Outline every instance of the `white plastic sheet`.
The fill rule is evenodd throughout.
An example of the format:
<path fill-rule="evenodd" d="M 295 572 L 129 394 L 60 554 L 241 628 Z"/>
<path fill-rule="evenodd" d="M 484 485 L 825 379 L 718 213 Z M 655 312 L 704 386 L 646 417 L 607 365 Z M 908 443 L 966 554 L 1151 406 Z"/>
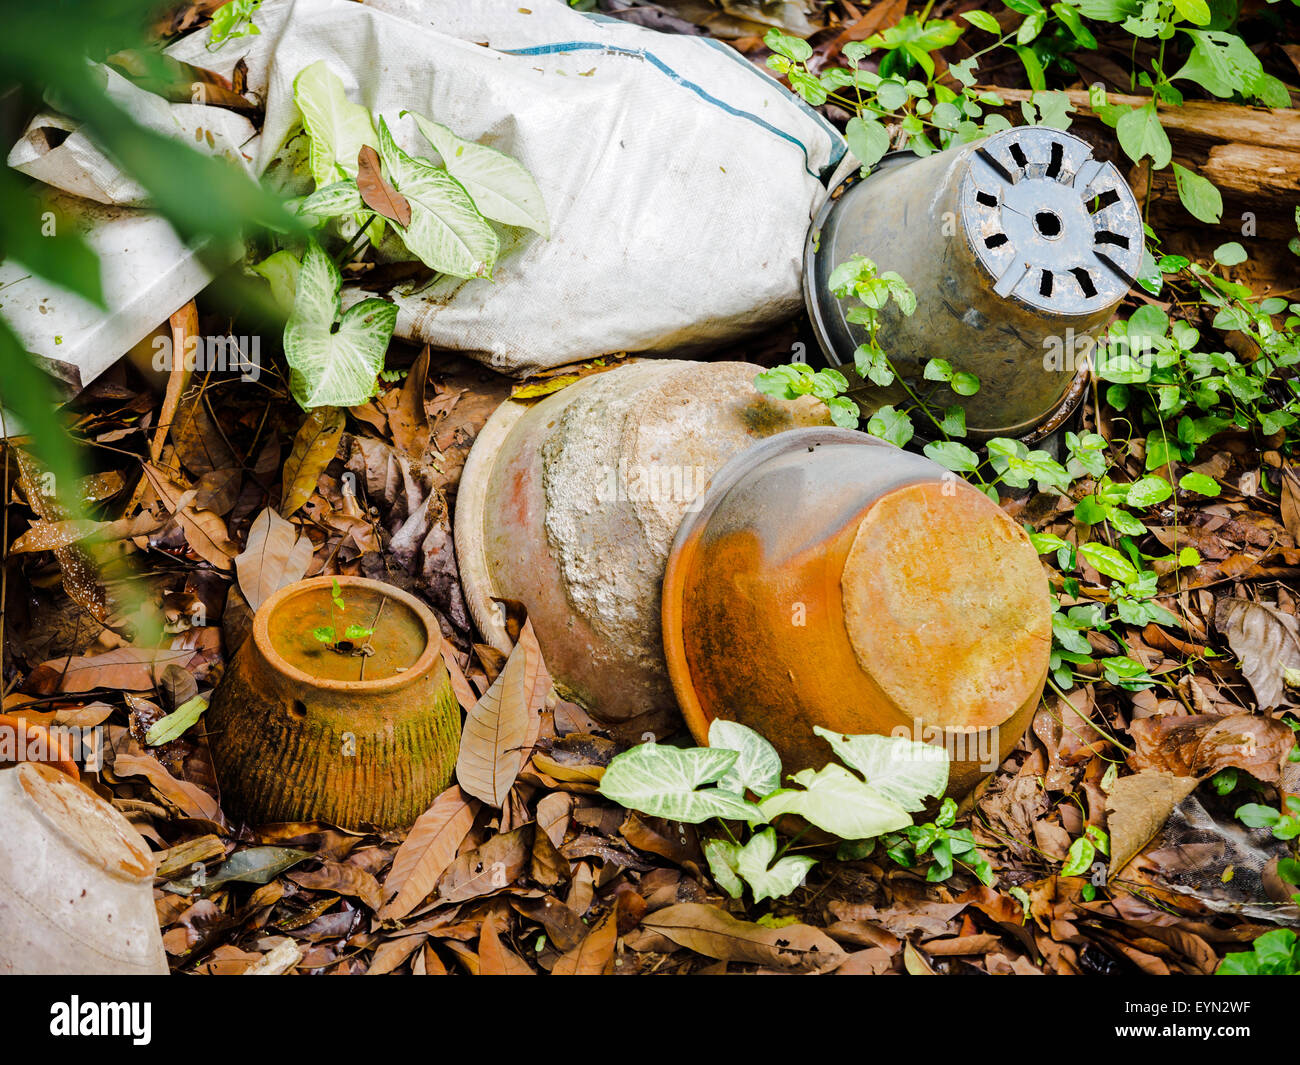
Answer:
<path fill-rule="evenodd" d="M 521 374 L 611 352 L 680 352 L 735 341 L 798 311 L 805 229 L 845 148 L 831 126 L 731 48 L 703 38 L 672 36 L 572 11 L 562 0 L 381 0 L 363 6 L 343 0 L 267 0 L 254 17 L 262 33 L 207 50 L 208 30 L 199 31 L 168 49 L 173 57 L 229 74 L 241 58 L 247 63 L 249 88 L 266 102 L 262 133 L 247 138 L 215 108 L 166 104 L 179 137 L 198 123 L 218 136 L 213 150 L 240 157 L 255 175 L 287 166 L 299 125 L 291 84 L 298 71 L 321 58 L 344 80 L 350 98 L 384 117 L 404 148 L 419 155 L 432 152 L 402 110 L 415 110 L 523 161 L 540 184 L 552 222 L 552 238 L 510 230 L 493 281 L 443 279 L 416 295 L 392 294 L 399 304 L 398 335 L 469 353 L 505 372 Z M 34 152 L 30 135 L 10 159 L 18 168 L 60 187 L 110 203 L 134 203 L 136 191 L 86 144 L 68 139 L 48 153 Z M 171 288 L 156 309 L 160 321 L 188 296 Z M 166 119 L 149 103 L 155 123 Z"/>

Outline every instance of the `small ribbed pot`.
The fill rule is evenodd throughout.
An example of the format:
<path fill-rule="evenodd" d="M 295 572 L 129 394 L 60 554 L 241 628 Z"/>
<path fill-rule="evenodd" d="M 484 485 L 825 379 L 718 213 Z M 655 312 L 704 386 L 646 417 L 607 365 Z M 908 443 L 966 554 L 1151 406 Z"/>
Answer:
<path fill-rule="evenodd" d="M 1047 578 L 1027 535 L 986 496 L 931 461 L 848 429 L 802 429 L 759 443 L 736 457 L 716 474 L 700 506 L 685 517 L 674 542 L 663 584 L 663 641 L 673 687 L 692 735 L 704 745 L 715 716 L 738 721 L 763 734 L 779 751 L 786 774 L 827 764 L 833 752 L 812 726 L 848 734 L 899 735 L 944 746 L 950 757 L 950 795 L 964 794 L 1005 758 L 1028 726 L 1045 685 L 1052 639 Z"/>
<path fill-rule="evenodd" d="M 397 588 L 365 578 L 323 576 L 292 584 L 267 599 L 255 614 L 251 638 L 242 645 L 214 693 L 206 715 L 212 755 L 226 811 L 250 824 L 320 819 L 346 828 L 406 829 L 451 781 L 459 747 L 460 713 L 440 651 L 441 637 L 435 617 L 417 598 Z M 332 624 L 341 631 L 350 623 L 374 628 L 372 657 L 341 655 L 313 638 L 313 629 Z M 330 614 L 331 587 L 337 578 L 346 607 L 342 615 Z"/>
<path fill-rule="evenodd" d="M 28 762 L 0 771 L 0 947 L 0 975 L 160 975 L 168 971 L 153 899 L 154 860 L 147 844 L 120 812 L 61 770 L 44 763 Z"/>

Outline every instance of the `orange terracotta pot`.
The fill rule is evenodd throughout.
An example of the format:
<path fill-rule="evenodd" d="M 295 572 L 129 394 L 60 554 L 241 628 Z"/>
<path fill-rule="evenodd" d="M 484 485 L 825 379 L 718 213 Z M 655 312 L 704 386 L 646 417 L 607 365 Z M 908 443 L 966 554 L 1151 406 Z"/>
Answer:
<path fill-rule="evenodd" d="M 1031 720 L 1046 681 L 1051 640 L 1050 606 L 1046 576 L 1027 535 L 987 497 L 934 463 L 851 430 L 801 428 L 762 442 L 733 459 L 715 475 L 701 506 L 685 516 L 672 548 L 663 585 L 663 640 L 672 684 L 696 741 L 706 743 L 710 720 L 720 716 L 752 726 L 777 747 L 787 773 L 827 764 L 833 752 L 812 730 L 814 725 L 849 734 L 895 734 L 946 746 L 951 760 L 950 795 L 964 794 L 1010 752 Z"/>
<path fill-rule="evenodd" d="M 213 759 L 227 812 L 250 823 L 319 819 L 352 829 L 367 825 L 397 830 L 409 826 L 451 781 L 459 747 L 460 713 L 440 651 L 441 637 L 435 617 L 417 598 L 395 587 L 360 577 L 338 577 L 346 611 L 330 614 L 332 577 L 317 577 L 288 586 L 270 597 L 255 614 L 251 638 L 242 645 L 215 691 L 206 715 Z M 373 656 L 338 653 L 313 638 L 314 628 L 332 625 L 341 633 L 350 623 L 373 628 Z"/>

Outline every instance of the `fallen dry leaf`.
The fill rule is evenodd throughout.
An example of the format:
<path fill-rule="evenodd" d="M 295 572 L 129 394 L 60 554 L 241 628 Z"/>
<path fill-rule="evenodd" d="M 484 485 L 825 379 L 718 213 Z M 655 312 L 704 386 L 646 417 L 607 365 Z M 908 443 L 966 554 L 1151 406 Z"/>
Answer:
<path fill-rule="evenodd" d="M 609 975 L 613 968 L 613 957 L 618 935 L 616 905 L 611 911 L 604 915 L 578 945 L 558 959 L 552 969 L 552 975 Z"/>
<path fill-rule="evenodd" d="M 1161 715 L 1140 719 L 1129 724 L 1129 732 L 1137 747 L 1128 762 L 1136 769 L 1158 768 L 1183 776 L 1204 776 L 1230 766 L 1239 768 L 1266 782 L 1278 784 L 1294 743 L 1294 735 L 1289 727 L 1280 721 L 1257 714 Z"/>
<path fill-rule="evenodd" d="M 409 201 L 384 178 L 378 154 L 370 145 L 364 145 L 359 152 L 357 184 L 363 202 L 378 214 L 405 227 L 410 225 L 411 209 Z"/>
<path fill-rule="evenodd" d="M 1268 605 L 1243 599 L 1226 597 L 1218 600 L 1215 607 L 1215 625 L 1227 640 L 1255 694 L 1261 710 L 1270 710 L 1282 701 L 1284 693 L 1284 672 L 1288 669 L 1300 669 L 1300 625 L 1295 618 Z"/>
<path fill-rule="evenodd" d="M 378 912 L 379 920 L 397 920 L 406 916 L 431 892 L 455 857 L 457 850 L 472 826 L 475 814 L 475 805 L 467 801 L 460 788 L 453 786 L 442 793 L 417 820 L 397 852 L 383 886 L 387 902 Z"/>
<path fill-rule="evenodd" d="M 308 413 L 294 438 L 290 455 L 283 469 L 281 503 L 279 509 L 281 516 L 289 517 L 308 501 L 315 490 L 321 473 L 333 458 L 344 429 L 345 417 L 342 410 L 332 407 L 319 407 Z"/>
<path fill-rule="evenodd" d="M 1162 828 L 1174 808 L 1196 788 L 1198 780 L 1191 776 L 1178 776 L 1159 769 L 1148 768 L 1116 780 L 1107 798 L 1107 821 L 1111 850 L 1108 878 L 1113 880 Z"/>
<path fill-rule="evenodd" d="M 266 506 L 253 522 L 248 534 L 245 549 L 234 560 L 239 586 L 249 606 L 254 612 L 275 592 L 302 579 L 312 559 L 313 551 L 311 540 L 271 508 Z"/>
<path fill-rule="evenodd" d="M 713 906 L 696 903 L 680 903 L 655 912 L 643 920 L 641 926 L 699 954 L 720 960 L 751 962 L 790 971 L 825 972 L 837 967 L 846 959 L 846 953 L 822 930 L 801 924 L 772 928 L 734 918 Z"/>
<path fill-rule="evenodd" d="M 464 790 L 494 807 L 501 807 L 514 782 L 535 739 L 540 724 L 535 707 L 537 686 L 545 670 L 531 624 L 526 623 L 518 641 L 500 674 L 466 717 L 456 771 L 458 782 Z"/>

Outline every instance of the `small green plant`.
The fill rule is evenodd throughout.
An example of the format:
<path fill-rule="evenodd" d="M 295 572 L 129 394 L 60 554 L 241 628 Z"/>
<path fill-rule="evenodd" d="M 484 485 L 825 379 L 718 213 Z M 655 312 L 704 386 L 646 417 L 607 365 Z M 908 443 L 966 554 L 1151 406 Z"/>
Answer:
<path fill-rule="evenodd" d="M 251 19 L 261 4 L 262 0 L 231 0 L 213 12 L 210 30 L 209 51 L 229 40 L 246 36 L 259 35 L 261 31 Z"/>
<path fill-rule="evenodd" d="M 293 90 L 309 146 L 308 166 L 317 189 L 296 203 L 297 213 L 316 230 L 300 258 L 282 248 L 254 267 L 290 312 L 283 339 L 292 393 L 303 408 L 364 404 L 375 392 L 397 316 L 396 305 L 379 297 L 363 300 L 341 314 L 342 266 L 371 249 L 403 257 L 414 256 L 437 274 L 467 279 L 491 279 L 501 243 L 492 223 L 533 230 L 547 238 L 550 226 L 541 193 L 528 171 L 516 160 L 492 148 L 461 139 L 447 127 L 415 113 L 405 112 L 442 162 L 408 154 L 399 147 L 385 119 L 349 100 L 342 81 L 322 59 L 298 72 Z M 331 240 L 343 243 L 333 259 L 322 245 Z"/>
<path fill-rule="evenodd" d="M 840 854 L 870 853 L 876 838 L 913 829 L 912 814 L 922 809 L 928 797 L 941 795 L 948 782 L 948 758 L 944 749 L 899 737 L 849 736 L 814 727 L 842 762 L 792 774 L 793 788 L 781 788 L 781 762 L 774 747 L 750 728 L 718 719 L 711 724 L 708 748 L 680 748 L 648 742 L 613 758 L 600 783 L 600 793 L 628 808 L 686 823 L 698 824 L 718 819 L 723 835 L 704 842 L 704 852 L 717 884 L 737 899 L 748 885 L 756 901 L 786 896 L 802 883 L 816 859 L 788 853 L 798 838 L 781 845 L 770 823 L 789 813 L 851 844 Z M 919 827 L 920 835 L 898 838 L 899 853 L 913 864 L 928 852 L 934 860 L 930 880 L 951 876 L 953 859 L 969 866 L 987 883 L 988 866 L 967 835 L 951 830 L 952 819 Z M 731 828 L 734 821 L 749 825 L 749 839 L 738 838 Z M 956 810 L 945 805 L 940 820 Z"/>
<path fill-rule="evenodd" d="M 1259 936 L 1253 942 L 1251 951 L 1226 954 L 1216 971 L 1216 975 L 1300 975 L 1300 941 L 1295 932 L 1288 929 L 1278 929 Z"/>
<path fill-rule="evenodd" d="M 373 627 L 367 627 L 353 623 L 347 625 L 340 637 L 338 633 L 339 621 L 337 615 L 346 612 L 346 606 L 339 581 L 334 579 L 331 588 L 331 625 L 316 627 L 311 634 L 317 641 L 342 654 L 369 654 L 367 641 L 374 631 Z"/>
<path fill-rule="evenodd" d="M 940 882 L 952 876 L 955 863 L 965 865 L 984 884 L 991 885 L 993 881 L 992 870 L 987 860 L 979 850 L 970 829 L 954 829 L 958 805 L 952 798 L 945 798 L 934 821 L 906 827 L 899 832 L 886 834 L 882 839 L 886 854 L 904 868 L 915 868 L 927 858 L 931 860 L 926 873 L 927 882 Z"/>

